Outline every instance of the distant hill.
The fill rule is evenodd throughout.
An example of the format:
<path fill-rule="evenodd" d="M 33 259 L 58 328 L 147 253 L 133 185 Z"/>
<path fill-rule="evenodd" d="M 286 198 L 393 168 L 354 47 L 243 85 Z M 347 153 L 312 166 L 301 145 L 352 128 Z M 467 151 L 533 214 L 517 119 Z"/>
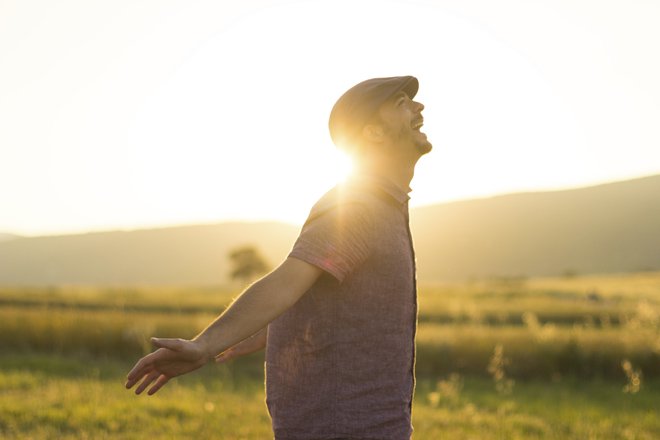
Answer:
<path fill-rule="evenodd" d="M 621 272 L 660 269 L 660 175 L 572 190 L 504 195 L 486 199 L 472 200 L 418 208 L 410 216 L 417 251 L 419 280 L 463 279 L 473 277 L 508 276 L 543 276 L 548 275 Z"/>
<path fill-rule="evenodd" d="M 418 279 L 422 282 L 471 278 L 599 273 L 660 269 L 660 175 L 650 177 L 572 190 L 515 194 L 422 207 L 411 210 L 411 224 L 418 258 Z M 0 285 L 107 284 L 218 284 L 226 281 L 229 268 L 227 256 L 230 249 L 246 244 L 255 244 L 273 266 L 287 255 L 299 231 L 299 227 L 281 223 L 223 223 L 216 224 L 121 232 L 107 232 L 49 237 L 0 239 Z"/>
<path fill-rule="evenodd" d="M 215 284 L 226 282 L 229 270 L 228 253 L 233 248 L 248 244 L 255 245 L 271 265 L 276 265 L 286 254 L 298 233 L 299 227 L 280 223 L 265 222 L 261 223 L 227 223 L 129 231 L 120 231 L 44 237 L 22 238 L 0 243 L 0 285 L 47 285 L 67 283 L 76 284 Z"/>
<path fill-rule="evenodd" d="M 11 239 L 19 238 L 19 236 L 12 234 L 4 233 L 0 233 L 0 242 L 4 241 L 13 240 Z"/>

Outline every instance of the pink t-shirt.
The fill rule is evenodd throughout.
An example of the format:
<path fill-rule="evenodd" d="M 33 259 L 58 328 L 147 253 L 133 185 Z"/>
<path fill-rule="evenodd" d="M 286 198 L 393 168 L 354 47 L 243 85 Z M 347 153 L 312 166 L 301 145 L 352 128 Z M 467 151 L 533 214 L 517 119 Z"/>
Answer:
<path fill-rule="evenodd" d="M 269 325 L 266 359 L 267 404 L 272 418 L 275 438 L 279 440 L 324 439 L 409 439 L 412 433 L 411 408 L 414 385 L 414 344 L 417 310 L 414 255 L 408 223 L 408 195 L 389 181 L 375 176 L 363 176 L 330 190 L 313 208 L 289 256 L 320 267 L 325 272 L 296 304 Z"/>

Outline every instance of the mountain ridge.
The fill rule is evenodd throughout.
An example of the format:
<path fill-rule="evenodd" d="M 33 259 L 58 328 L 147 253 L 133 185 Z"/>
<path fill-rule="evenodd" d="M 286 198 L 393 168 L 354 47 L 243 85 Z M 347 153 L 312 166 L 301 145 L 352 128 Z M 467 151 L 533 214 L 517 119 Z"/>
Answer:
<path fill-rule="evenodd" d="M 569 273 L 602 273 L 660 269 L 660 175 L 656 175 L 586 187 L 548 191 L 515 193 L 411 208 L 411 226 L 418 262 L 418 279 L 422 282 L 501 276 L 548 276 Z M 232 248 L 248 244 L 256 245 L 272 266 L 286 257 L 299 231 L 299 226 L 278 222 L 226 222 L 216 224 L 194 225 L 36 237 L 14 237 L 0 242 L 0 285 L 100 284 L 218 284 L 227 281 L 228 266 L 227 255 Z"/>
<path fill-rule="evenodd" d="M 420 263 L 420 276 L 431 276 L 436 279 L 493 276 L 541 276 L 568 273 L 624 272 L 660 268 L 660 211 L 660 175 L 567 190 L 511 194 L 419 208 L 411 218 L 411 228 L 419 232 L 415 236 L 416 242 L 433 240 L 435 247 L 417 246 Z M 436 264 L 432 271 L 428 264 Z M 429 232 L 433 227 L 435 234 Z"/>

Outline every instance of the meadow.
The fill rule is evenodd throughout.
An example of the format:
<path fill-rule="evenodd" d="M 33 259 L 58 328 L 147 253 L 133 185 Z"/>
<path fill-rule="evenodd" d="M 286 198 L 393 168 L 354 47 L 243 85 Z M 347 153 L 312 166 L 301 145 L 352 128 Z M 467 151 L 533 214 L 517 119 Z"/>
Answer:
<path fill-rule="evenodd" d="M 606 276 L 578 276 L 542 279 L 494 279 L 420 287 L 416 370 L 418 379 L 413 410 L 416 439 L 603 438 L 660 439 L 660 272 Z M 124 377 L 134 361 L 149 350 L 149 336 L 192 337 L 231 301 L 238 291 L 228 287 L 177 288 L 149 287 L 113 288 L 64 286 L 47 288 L 0 288 L 0 438 L 194 438 L 253 439 L 272 438 L 263 392 L 263 354 L 255 354 L 226 365 L 212 365 L 186 377 L 175 380 L 154 397 L 137 397 L 123 388 Z"/>

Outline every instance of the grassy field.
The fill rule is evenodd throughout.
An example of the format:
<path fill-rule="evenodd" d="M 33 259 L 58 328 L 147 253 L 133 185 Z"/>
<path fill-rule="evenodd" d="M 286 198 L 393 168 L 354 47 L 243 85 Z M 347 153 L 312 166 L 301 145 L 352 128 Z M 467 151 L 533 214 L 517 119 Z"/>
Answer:
<path fill-rule="evenodd" d="M 503 279 L 422 287 L 420 294 L 417 371 L 418 383 L 414 405 L 415 438 L 490 439 L 528 438 L 623 439 L 660 439 L 660 272 L 631 275 L 545 279 Z M 0 438 L 117 438 L 191 438 L 256 439 L 272 437 L 263 395 L 263 355 L 256 354 L 224 366 L 212 366 L 173 382 L 154 397 L 136 396 L 122 388 L 124 375 L 136 359 L 149 350 L 149 335 L 192 337 L 230 301 L 236 290 L 216 288 L 100 288 L 71 286 L 44 289 L 0 288 Z"/>
<path fill-rule="evenodd" d="M 137 396 L 123 388 L 123 377 L 130 365 L 119 361 L 39 355 L 0 356 L 3 367 L 0 373 L 0 437 L 10 439 L 183 439 L 263 439 L 272 438 L 264 397 L 263 386 L 259 379 L 218 366 L 210 366 L 199 372 L 172 382 L 154 397 Z M 416 439 L 531 439 L 657 439 L 660 433 L 657 409 L 660 381 L 647 382 L 639 393 L 623 393 L 621 383 L 567 380 L 554 383 L 535 381 L 518 382 L 506 393 L 498 392 L 490 379 L 454 376 L 443 378 L 419 378 L 413 410 Z"/>

